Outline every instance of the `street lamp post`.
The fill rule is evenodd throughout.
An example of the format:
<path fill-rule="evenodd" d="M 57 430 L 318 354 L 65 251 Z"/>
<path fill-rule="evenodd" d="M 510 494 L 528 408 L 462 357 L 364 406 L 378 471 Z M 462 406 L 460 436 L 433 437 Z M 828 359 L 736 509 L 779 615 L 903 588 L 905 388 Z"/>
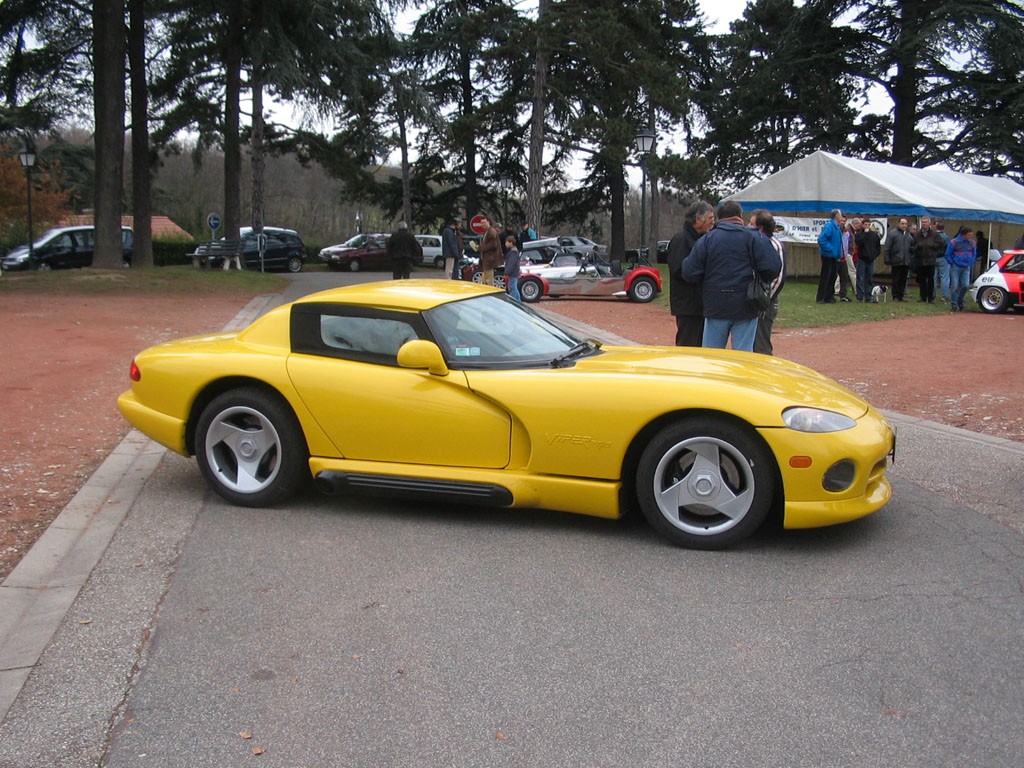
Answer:
<path fill-rule="evenodd" d="M 508 191 L 512 185 L 512 179 L 506 176 L 501 176 L 498 180 L 498 187 L 503 191 L 503 224 L 506 229 L 509 229 L 508 214 Z"/>
<path fill-rule="evenodd" d="M 646 156 L 653 148 L 656 137 L 654 131 L 648 128 L 644 128 L 635 135 L 636 148 L 640 154 L 640 160 L 642 172 L 640 228 L 639 262 L 649 264 L 648 257 L 644 255 L 644 250 L 646 238 L 646 203 L 647 177 Z"/>
<path fill-rule="evenodd" d="M 21 164 L 25 169 L 26 175 L 27 199 L 28 243 L 28 262 L 31 269 L 35 264 L 33 246 L 33 232 L 32 217 L 31 194 L 31 172 L 36 159 L 36 155 L 34 149 L 31 144 L 27 144 L 19 153 L 19 160 Z"/>

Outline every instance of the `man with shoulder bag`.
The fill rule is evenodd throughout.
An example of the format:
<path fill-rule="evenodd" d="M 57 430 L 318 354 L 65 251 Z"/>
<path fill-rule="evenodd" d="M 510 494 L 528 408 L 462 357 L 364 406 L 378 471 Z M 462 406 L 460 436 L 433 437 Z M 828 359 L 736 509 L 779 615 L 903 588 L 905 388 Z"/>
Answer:
<path fill-rule="evenodd" d="M 752 352 L 758 324 L 759 309 L 748 301 L 748 293 L 755 278 L 769 283 L 779 275 L 782 265 L 780 256 L 764 236 L 745 227 L 741 205 L 733 200 L 720 203 L 716 213 L 717 225 L 699 239 L 683 262 L 682 275 L 686 281 L 701 284 L 705 318 L 702 347 L 725 349 L 731 338 L 732 349 Z"/>

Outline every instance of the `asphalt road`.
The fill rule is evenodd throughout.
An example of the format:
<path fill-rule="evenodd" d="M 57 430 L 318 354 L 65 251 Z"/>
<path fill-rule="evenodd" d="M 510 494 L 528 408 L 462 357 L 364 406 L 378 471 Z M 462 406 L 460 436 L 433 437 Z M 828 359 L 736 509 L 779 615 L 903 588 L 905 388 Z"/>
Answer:
<path fill-rule="evenodd" d="M 1024 542 L 1019 505 L 1024 447 L 893 415 L 901 431 L 893 500 L 883 511 L 857 523 L 802 533 L 768 531 L 726 553 L 674 549 L 638 522 L 612 522 L 541 511 L 514 511 L 309 496 L 280 510 L 231 508 L 206 489 L 193 461 L 158 455 L 104 550 L 0 726 L 0 766 L 238 766 L 493 766 L 1008 766 L 1024 765 Z M 316 284 L 355 276 L 301 274 L 286 300 Z"/>

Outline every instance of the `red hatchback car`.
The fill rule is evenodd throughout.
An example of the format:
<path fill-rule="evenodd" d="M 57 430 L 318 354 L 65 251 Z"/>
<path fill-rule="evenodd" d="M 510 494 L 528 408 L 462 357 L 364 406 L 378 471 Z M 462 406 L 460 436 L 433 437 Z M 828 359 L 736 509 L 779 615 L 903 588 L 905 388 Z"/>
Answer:
<path fill-rule="evenodd" d="M 364 270 L 386 270 L 391 268 L 391 262 L 386 249 L 390 235 L 385 233 L 358 234 L 344 243 L 322 249 L 318 255 L 319 260 L 327 265 L 331 270 L 341 269 L 353 272 Z"/>

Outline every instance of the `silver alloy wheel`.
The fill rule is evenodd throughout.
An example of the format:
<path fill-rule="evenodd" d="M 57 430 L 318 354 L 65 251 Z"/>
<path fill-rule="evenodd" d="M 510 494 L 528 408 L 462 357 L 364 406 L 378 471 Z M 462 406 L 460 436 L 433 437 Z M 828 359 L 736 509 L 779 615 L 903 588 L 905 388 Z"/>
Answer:
<path fill-rule="evenodd" d="M 542 287 L 538 280 L 532 279 L 522 280 L 519 287 L 522 300 L 530 303 L 538 301 L 542 295 Z"/>
<path fill-rule="evenodd" d="M 302 271 L 303 265 L 303 261 L 301 257 L 296 255 L 289 257 L 287 270 L 291 273 L 297 273 Z"/>
<path fill-rule="evenodd" d="M 265 415 L 250 407 L 237 405 L 226 408 L 215 416 L 205 435 L 205 457 L 218 482 L 231 491 L 244 494 L 255 494 L 272 486 L 280 469 L 282 457 L 282 441 L 275 426 Z"/>
<path fill-rule="evenodd" d="M 349 263 L 349 268 L 348 266 L 350 272 L 356 272 L 360 271 L 361 267 L 361 261 L 357 258 L 352 258 Z"/>
<path fill-rule="evenodd" d="M 977 296 L 977 303 L 982 310 L 989 313 L 1000 313 L 1005 311 L 1009 303 L 1007 294 L 1001 288 L 993 286 L 989 286 L 981 289 Z"/>
<path fill-rule="evenodd" d="M 753 505 L 756 486 L 754 476 L 748 460 L 737 447 L 724 440 L 708 436 L 702 436 L 682 440 L 664 452 L 653 473 L 653 497 L 663 518 L 672 526 L 688 534 L 705 537 L 724 533 L 741 523 Z"/>
<path fill-rule="evenodd" d="M 640 303 L 647 303 L 654 299 L 656 291 L 654 283 L 649 278 L 641 277 L 636 280 L 631 286 L 630 295 L 633 300 Z"/>

